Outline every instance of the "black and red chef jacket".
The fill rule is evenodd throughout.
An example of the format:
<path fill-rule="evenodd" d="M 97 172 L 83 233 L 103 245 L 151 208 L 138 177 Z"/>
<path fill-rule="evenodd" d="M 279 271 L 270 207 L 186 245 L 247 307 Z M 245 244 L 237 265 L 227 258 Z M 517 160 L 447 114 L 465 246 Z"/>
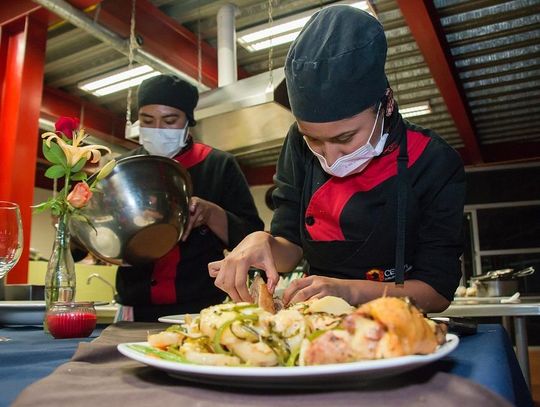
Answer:
<path fill-rule="evenodd" d="M 158 317 L 167 315 L 199 312 L 202 308 L 222 302 L 227 294 L 216 287 L 208 272 L 208 262 L 223 259 L 223 249 L 232 249 L 249 233 L 263 229 L 264 225 L 258 214 L 246 180 L 232 154 L 215 149 L 203 144 L 191 142 L 175 159 L 189 171 L 193 186 L 193 195 L 216 204 L 226 211 L 228 223 L 228 248 L 208 227 L 203 226 L 193 229 L 185 242 L 180 242 L 166 255 L 154 263 L 142 266 L 118 267 L 116 283 L 120 304 L 134 306 L 134 319 L 138 321 L 156 321 Z M 140 148 L 130 154 L 148 154 L 144 149 Z"/>
<path fill-rule="evenodd" d="M 308 148 L 296 124 L 292 125 L 286 138 L 278 163 L 275 179 L 277 187 L 273 195 L 276 208 L 272 222 L 271 231 L 274 236 L 280 236 L 302 247 L 312 274 L 347 279 L 366 279 L 385 282 L 395 280 L 397 204 L 398 187 L 397 162 L 400 146 L 405 137 L 408 162 L 403 181 L 406 185 L 405 262 L 405 279 L 421 280 L 451 301 L 461 276 L 460 258 L 462 251 L 462 228 L 465 193 L 465 176 L 463 164 L 457 152 L 436 134 L 405 121 L 395 112 L 390 120 L 389 134 L 383 153 L 373 159 L 362 172 L 342 178 L 331 176 L 324 172 L 317 159 Z"/>

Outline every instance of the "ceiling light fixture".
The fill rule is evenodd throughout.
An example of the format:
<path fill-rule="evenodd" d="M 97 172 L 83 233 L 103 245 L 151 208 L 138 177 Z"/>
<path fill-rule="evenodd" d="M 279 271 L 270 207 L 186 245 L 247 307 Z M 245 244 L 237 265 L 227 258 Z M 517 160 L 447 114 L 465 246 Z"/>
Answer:
<path fill-rule="evenodd" d="M 403 118 L 411 117 L 429 114 L 433 111 L 432 110 L 429 101 L 419 103 L 399 106 L 399 112 Z"/>
<path fill-rule="evenodd" d="M 121 91 L 122 90 L 137 86 L 143 81 L 147 79 L 160 74 L 160 72 L 155 71 L 132 79 L 121 82 L 102 88 L 98 89 L 93 92 L 96 96 L 104 96 Z"/>
<path fill-rule="evenodd" d="M 79 88 L 94 95 L 99 97 L 114 93 L 128 88 L 137 86 L 144 80 L 160 74 L 160 72 L 156 71 L 151 67 L 147 65 L 142 65 L 131 69 L 123 68 L 77 84 Z"/>
<path fill-rule="evenodd" d="M 251 52 L 259 51 L 267 48 L 292 42 L 298 35 L 305 24 L 309 19 L 318 10 L 311 10 L 281 19 L 274 20 L 271 27 L 268 23 L 237 32 L 237 40 L 239 44 Z M 331 4 L 343 4 L 366 11 L 375 16 L 374 11 L 367 0 L 362 1 L 347 0 Z"/>

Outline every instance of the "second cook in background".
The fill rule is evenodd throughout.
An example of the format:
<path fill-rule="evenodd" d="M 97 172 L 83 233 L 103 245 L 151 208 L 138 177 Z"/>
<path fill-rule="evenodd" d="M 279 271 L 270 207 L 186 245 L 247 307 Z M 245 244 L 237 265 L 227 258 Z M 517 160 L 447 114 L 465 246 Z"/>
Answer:
<path fill-rule="evenodd" d="M 178 244 L 166 255 L 152 264 L 129 267 L 119 267 L 116 279 L 119 301 L 122 305 L 133 307 L 133 320 L 138 321 L 156 321 L 160 316 L 193 312 L 199 312 L 202 308 L 222 302 L 226 294 L 215 286 L 207 271 L 208 263 L 223 258 L 223 249 L 233 249 L 248 233 L 263 229 L 264 225 L 258 214 L 246 180 L 233 156 L 204 144 L 193 141 L 188 128 L 195 125 L 193 113 L 198 101 L 198 91 L 193 85 L 172 75 L 161 75 L 146 80 L 139 86 L 138 95 L 141 147 L 130 154 L 152 154 L 174 159 L 188 170 L 193 184 L 193 196 L 190 201 L 190 219 L 185 231 Z"/>
<path fill-rule="evenodd" d="M 310 265 L 310 276 L 293 281 L 284 293 L 283 302 L 290 303 L 331 295 L 342 297 L 354 306 L 384 295 L 410 297 L 426 312 L 441 311 L 449 305 L 461 276 L 462 227 L 465 192 L 465 174 L 460 156 L 444 140 L 432 132 L 409 123 L 400 116 L 384 71 L 387 45 L 382 25 L 368 13 L 346 6 L 331 6 L 316 13 L 307 23 L 290 48 L 285 63 L 285 73 L 291 109 L 296 119 L 285 140 L 278 163 L 273 196 L 276 207 L 270 233 L 257 232 L 247 237 L 224 260 L 209 265 L 210 274 L 216 278 L 216 285 L 228 293 L 234 301 L 251 300 L 246 285 L 246 274 L 250 265 L 266 271 L 270 290 L 274 288 L 281 273 L 290 271 L 303 256 Z"/>

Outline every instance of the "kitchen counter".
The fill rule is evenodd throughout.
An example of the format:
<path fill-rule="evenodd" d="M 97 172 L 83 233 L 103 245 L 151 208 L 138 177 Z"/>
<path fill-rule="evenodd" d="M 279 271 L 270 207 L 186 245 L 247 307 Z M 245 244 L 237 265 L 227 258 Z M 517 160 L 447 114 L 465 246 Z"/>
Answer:
<path fill-rule="evenodd" d="M 501 303 L 502 298 L 492 297 L 468 297 L 456 299 L 450 305 L 444 312 L 436 314 L 429 314 L 428 317 L 502 317 L 504 322 L 507 318 L 513 322 L 514 328 L 514 339 L 517 357 L 527 383 L 530 387 L 530 377 L 528 345 L 526 321 L 525 317 L 536 317 L 540 316 L 540 297 L 532 296 L 530 297 L 520 297 L 516 302 L 508 303 Z"/>
<path fill-rule="evenodd" d="M 99 305 L 95 306 L 97 317 L 97 324 L 110 324 L 114 322 L 114 318 L 118 309 L 118 305 L 114 304 L 108 304 L 104 305 Z"/>

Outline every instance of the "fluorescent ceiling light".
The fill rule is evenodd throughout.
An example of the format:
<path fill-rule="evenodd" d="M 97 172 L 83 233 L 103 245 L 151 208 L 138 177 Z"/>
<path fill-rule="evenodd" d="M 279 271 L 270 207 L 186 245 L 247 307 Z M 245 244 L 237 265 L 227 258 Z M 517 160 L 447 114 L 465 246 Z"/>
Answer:
<path fill-rule="evenodd" d="M 143 81 L 147 79 L 160 74 L 160 72 L 154 71 L 147 74 L 131 79 L 111 85 L 103 88 L 98 89 L 93 92 L 91 92 L 97 96 L 103 96 L 107 95 L 126 89 L 137 86 Z"/>
<path fill-rule="evenodd" d="M 100 88 L 110 85 L 151 72 L 153 70 L 150 66 L 146 65 L 142 65 L 131 69 L 123 70 L 117 73 L 109 74 L 102 79 L 93 79 L 89 81 L 84 82 L 79 85 L 80 88 L 86 91 L 93 91 Z"/>
<path fill-rule="evenodd" d="M 289 22 L 285 22 L 280 24 L 274 24 L 271 28 L 267 28 L 256 31 L 250 34 L 246 34 L 239 38 L 239 41 L 245 41 L 246 43 L 250 43 L 271 37 L 275 37 L 282 33 L 290 31 L 294 31 L 296 32 L 300 31 L 307 21 L 309 20 L 310 16 L 306 16 L 308 17 L 299 18 Z"/>
<path fill-rule="evenodd" d="M 54 132 L 55 130 L 55 124 L 53 121 L 43 118 L 40 117 L 38 120 L 39 128 L 44 130 Z"/>
<path fill-rule="evenodd" d="M 142 81 L 149 78 L 160 74 L 160 72 L 156 71 L 151 67 L 147 65 L 142 65 L 131 69 L 123 68 L 119 70 L 82 82 L 78 84 L 79 88 L 96 96 L 103 96 L 123 90 L 132 87 L 139 85 Z"/>
<path fill-rule="evenodd" d="M 417 116 L 429 114 L 432 112 L 431 106 L 430 106 L 429 102 L 421 102 L 421 103 L 399 106 L 399 111 L 402 117 L 404 118 Z"/>
<path fill-rule="evenodd" d="M 237 32 L 237 40 L 239 44 L 251 52 L 257 51 L 275 46 L 292 42 L 298 35 L 305 24 L 318 9 L 317 9 L 276 20 L 271 25 L 268 23 Z M 366 0 L 361 1 L 344 0 L 322 8 L 329 7 L 336 4 L 343 4 L 366 11 L 375 16 L 375 14 Z"/>
<path fill-rule="evenodd" d="M 299 32 L 291 33 L 274 37 L 272 39 L 268 39 L 250 44 L 249 43 L 248 49 L 251 51 L 257 51 L 279 45 L 288 43 L 293 41 L 298 36 Z"/>

